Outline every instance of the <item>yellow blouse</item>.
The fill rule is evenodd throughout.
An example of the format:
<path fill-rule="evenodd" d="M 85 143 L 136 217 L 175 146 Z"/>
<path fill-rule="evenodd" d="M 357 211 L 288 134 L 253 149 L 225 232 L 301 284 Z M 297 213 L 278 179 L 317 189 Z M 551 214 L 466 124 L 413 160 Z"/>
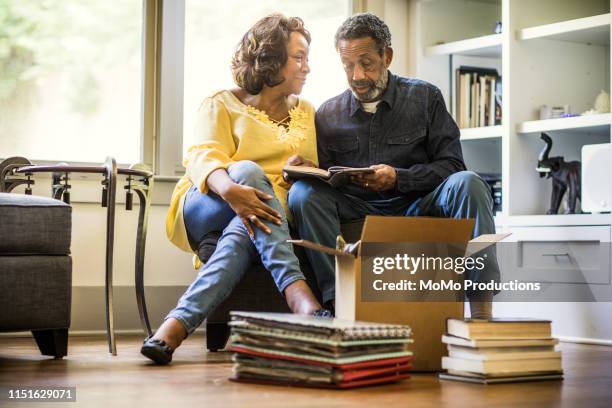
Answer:
<path fill-rule="evenodd" d="M 297 105 L 289 111 L 290 121 L 287 128 L 276 124 L 264 112 L 242 102 L 230 91 L 224 90 L 215 93 L 204 100 L 198 111 L 195 130 L 195 144 L 188 149 L 183 161 L 186 173 L 175 186 L 166 219 L 166 233 L 171 242 L 184 251 L 193 252 L 189 244 L 183 219 L 183 202 L 187 192 L 192 185 L 196 185 L 203 194 L 208 193 L 207 178 L 215 169 L 227 169 L 232 163 L 244 160 L 249 160 L 259 164 L 270 180 L 277 197 L 287 213 L 287 195 L 289 186 L 282 178 L 281 171 L 288 158 L 296 153 L 318 164 L 314 118 L 315 114 L 314 106 L 301 98 Z"/>

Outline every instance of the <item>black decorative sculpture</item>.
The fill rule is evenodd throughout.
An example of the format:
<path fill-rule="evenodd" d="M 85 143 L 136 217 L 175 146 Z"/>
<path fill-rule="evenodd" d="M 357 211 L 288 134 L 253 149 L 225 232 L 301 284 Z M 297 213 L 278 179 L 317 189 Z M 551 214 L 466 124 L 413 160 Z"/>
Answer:
<path fill-rule="evenodd" d="M 562 199 L 566 191 L 569 189 L 567 200 L 567 214 L 576 214 L 576 201 L 580 198 L 581 182 L 581 163 L 578 161 L 565 162 L 563 157 L 559 156 L 555 157 L 549 157 L 553 142 L 551 138 L 546 134 L 542 132 L 541 138 L 547 144 L 540 153 L 538 159 L 538 166 L 536 169 L 542 177 L 552 178 L 552 192 L 550 204 L 547 214 L 557 214 Z"/>

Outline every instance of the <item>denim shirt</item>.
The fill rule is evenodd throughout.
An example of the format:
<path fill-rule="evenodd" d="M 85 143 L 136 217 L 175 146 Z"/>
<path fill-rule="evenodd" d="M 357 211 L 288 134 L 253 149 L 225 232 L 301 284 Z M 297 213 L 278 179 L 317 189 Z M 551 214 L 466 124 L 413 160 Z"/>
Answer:
<path fill-rule="evenodd" d="M 386 164 L 395 168 L 397 172 L 396 188 L 386 192 L 373 192 L 353 183 L 342 186 L 342 191 L 369 201 L 381 201 L 403 197 L 409 201 L 423 196 L 432 191 L 451 174 L 465 169 L 459 137 L 460 133 L 455 122 L 447 110 L 440 89 L 424 81 L 396 76 L 389 72 L 388 86 L 375 113 L 367 113 L 349 89 L 321 105 L 316 114 L 316 124 L 319 166 L 325 169 L 333 166 L 368 167 L 375 164 Z"/>

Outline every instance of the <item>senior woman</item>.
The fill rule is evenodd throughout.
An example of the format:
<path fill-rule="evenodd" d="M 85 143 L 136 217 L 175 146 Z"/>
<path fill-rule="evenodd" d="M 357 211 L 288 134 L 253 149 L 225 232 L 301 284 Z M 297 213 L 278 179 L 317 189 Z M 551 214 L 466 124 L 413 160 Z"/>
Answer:
<path fill-rule="evenodd" d="M 301 19 L 274 14 L 257 21 L 242 38 L 232 60 L 232 73 L 238 88 L 220 91 L 205 99 L 199 109 L 196 130 L 197 143 L 189 148 L 184 159 L 186 174 L 175 187 L 167 219 L 167 232 L 171 241 L 184 250 L 196 253 L 202 244 L 216 231 L 222 231 L 215 251 L 200 269 L 197 277 L 153 336 L 144 341 L 141 353 L 158 364 L 166 364 L 171 361 L 173 352 L 187 336 L 197 328 L 214 308 L 228 296 L 252 263 L 259 259 L 271 274 L 280 292 L 284 294 L 289 307 L 296 314 L 321 314 L 321 306 L 306 283 L 291 245 L 287 242 L 289 231 L 286 216 L 288 184 L 282 178 L 282 168 L 287 161 L 297 164 L 302 160 L 317 161 L 313 105 L 296 96 L 301 92 L 309 72 L 308 59 L 310 36 Z"/>

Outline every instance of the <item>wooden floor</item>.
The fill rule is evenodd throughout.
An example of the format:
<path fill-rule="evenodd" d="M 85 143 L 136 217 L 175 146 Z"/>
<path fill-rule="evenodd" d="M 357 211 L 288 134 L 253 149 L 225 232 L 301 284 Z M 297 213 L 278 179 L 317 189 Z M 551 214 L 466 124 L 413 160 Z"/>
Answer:
<path fill-rule="evenodd" d="M 239 384 L 227 380 L 231 373 L 230 353 L 205 353 L 203 336 L 193 335 L 176 351 L 172 365 L 165 367 L 154 366 L 138 353 L 142 338 L 131 336 L 118 338 L 118 356 L 109 356 L 104 338 L 71 337 L 69 347 L 69 356 L 61 361 L 40 356 L 33 340 L 28 338 L 0 338 L 0 386 L 75 386 L 77 391 L 77 403 L 21 403 L 12 406 L 24 407 L 29 406 L 38 407 L 49 404 L 53 407 L 113 407 L 124 406 L 144 408 L 159 406 L 176 407 L 322 407 L 452 407 L 581 407 L 612 407 L 612 347 L 569 344 L 561 344 L 565 377 L 564 381 L 494 385 L 486 386 L 438 380 L 434 375 L 416 374 L 410 380 L 395 384 L 352 390 L 325 390 Z M 9 406 L 6 401 L 0 401 L 0 406 Z"/>

